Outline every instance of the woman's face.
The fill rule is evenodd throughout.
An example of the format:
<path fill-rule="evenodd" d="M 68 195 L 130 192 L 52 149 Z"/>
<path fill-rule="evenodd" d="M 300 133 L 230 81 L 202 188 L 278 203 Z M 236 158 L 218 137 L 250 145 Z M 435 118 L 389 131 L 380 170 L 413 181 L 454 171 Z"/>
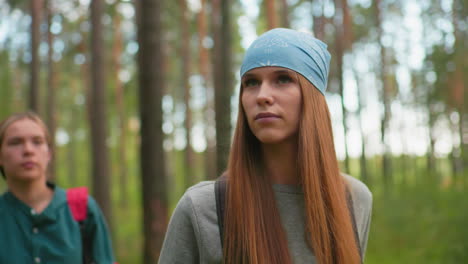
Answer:
<path fill-rule="evenodd" d="M 275 144 L 285 142 L 295 137 L 298 131 L 302 101 L 302 95 L 296 74 L 294 71 L 285 68 L 277 67 L 262 67 L 248 71 L 242 78 L 242 89 L 241 100 L 248 124 L 253 134 L 264 144 Z"/>
<path fill-rule="evenodd" d="M 28 181 L 40 179 L 46 176 L 46 171 L 48 163 L 50 160 L 51 154 L 47 143 L 44 129 L 37 123 L 32 120 L 25 118 L 16 121 L 9 125 L 5 131 L 4 137 L 0 147 L 0 166 L 3 167 L 7 180 L 20 181 Z"/>

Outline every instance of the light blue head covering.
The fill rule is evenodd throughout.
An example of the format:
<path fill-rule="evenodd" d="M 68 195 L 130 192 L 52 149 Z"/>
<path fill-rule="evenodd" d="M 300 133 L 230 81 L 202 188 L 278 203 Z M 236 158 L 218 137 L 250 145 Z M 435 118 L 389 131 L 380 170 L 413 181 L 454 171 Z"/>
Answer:
<path fill-rule="evenodd" d="M 321 41 L 313 37 L 311 34 L 283 28 L 275 28 L 263 34 L 255 40 L 247 50 L 241 67 L 240 74 L 241 77 L 250 70 L 255 68 L 273 66 L 287 68 L 297 72 L 309 80 L 323 95 L 326 89 L 331 55 L 327 50 L 327 45 Z"/>

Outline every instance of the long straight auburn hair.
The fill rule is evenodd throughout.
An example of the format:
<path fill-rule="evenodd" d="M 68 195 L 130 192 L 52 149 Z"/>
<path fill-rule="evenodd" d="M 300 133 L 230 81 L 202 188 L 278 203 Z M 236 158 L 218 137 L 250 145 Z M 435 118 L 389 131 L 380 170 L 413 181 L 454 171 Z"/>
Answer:
<path fill-rule="evenodd" d="M 297 165 L 305 202 L 305 238 L 319 264 L 359 264 L 361 260 L 346 197 L 346 183 L 340 174 L 334 146 L 330 116 L 325 97 L 308 81 L 301 74 L 296 74 L 302 94 L 302 114 L 298 130 L 298 148 Z M 261 150 L 261 142 L 257 139 L 249 128 L 241 101 L 243 88 L 239 97 L 239 112 L 228 164 L 228 181 L 224 229 L 223 258 L 225 264 L 247 263 L 254 264 L 266 263 L 271 264 L 288 264 L 292 262 L 285 233 L 275 201 L 275 197 L 269 177 L 265 174 Z"/>

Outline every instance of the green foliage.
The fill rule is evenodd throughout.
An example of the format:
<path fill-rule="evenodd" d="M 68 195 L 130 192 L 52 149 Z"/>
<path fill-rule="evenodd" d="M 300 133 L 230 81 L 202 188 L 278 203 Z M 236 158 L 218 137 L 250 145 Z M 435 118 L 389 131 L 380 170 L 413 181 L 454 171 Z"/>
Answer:
<path fill-rule="evenodd" d="M 465 227 L 468 220 L 468 211 L 463 209 L 468 201 L 468 194 L 450 188 L 440 190 L 429 183 L 416 186 L 404 187 L 398 196 L 387 197 L 380 193 L 374 193 L 374 203 L 371 229 L 366 257 L 366 263 L 376 263 L 380 264 L 393 263 L 461 263 L 468 258 L 468 231 Z"/>

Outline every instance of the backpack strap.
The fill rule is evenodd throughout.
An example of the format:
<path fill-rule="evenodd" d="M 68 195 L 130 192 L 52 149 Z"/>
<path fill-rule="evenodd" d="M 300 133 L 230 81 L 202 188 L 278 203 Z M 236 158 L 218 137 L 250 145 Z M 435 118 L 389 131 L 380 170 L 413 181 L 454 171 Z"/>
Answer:
<path fill-rule="evenodd" d="M 227 182 L 227 176 L 225 172 L 224 174 L 215 181 L 215 190 L 216 208 L 218 220 L 219 234 L 220 232 L 221 247 L 223 247 L 224 239 L 224 218 L 226 194 Z"/>
<path fill-rule="evenodd" d="M 215 191 L 216 209 L 218 220 L 219 233 L 220 233 L 221 246 L 223 249 L 224 237 L 224 228 L 225 206 L 226 200 L 227 178 L 227 174 L 225 173 L 219 177 L 215 182 Z M 352 197 L 350 191 L 346 188 L 346 195 L 348 207 L 350 211 L 350 215 L 351 217 L 353 230 L 356 242 L 359 252 L 362 264 L 362 253 L 359 236 L 358 234 L 356 222 Z"/>
<path fill-rule="evenodd" d="M 91 252 L 91 245 L 89 236 L 85 233 L 85 221 L 87 217 L 88 189 L 84 187 L 69 188 L 66 193 L 67 198 L 67 202 L 73 216 L 74 220 L 78 222 L 80 229 L 81 238 L 82 244 L 83 260 L 83 264 L 92 263 Z"/>
<path fill-rule="evenodd" d="M 361 259 L 361 263 L 363 263 L 362 252 L 359 236 L 357 229 L 357 226 L 355 216 L 353 203 L 352 196 L 348 188 L 346 188 L 346 193 L 347 203 L 350 213 L 350 218 L 351 216 L 353 230 L 356 244 L 359 251 L 360 259 Z"/>

